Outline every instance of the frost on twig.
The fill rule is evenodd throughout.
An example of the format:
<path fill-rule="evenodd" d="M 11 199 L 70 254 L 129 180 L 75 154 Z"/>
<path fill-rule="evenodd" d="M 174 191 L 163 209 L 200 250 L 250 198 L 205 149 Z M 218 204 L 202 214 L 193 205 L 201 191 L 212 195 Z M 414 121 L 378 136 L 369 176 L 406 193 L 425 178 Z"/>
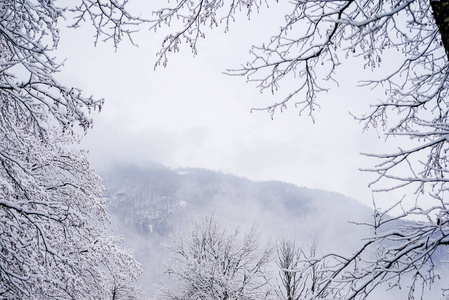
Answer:
<path fill-rule="evenodd" d="M 119 247 L 121 240 L 110 235 L 103 226 L 109 219 L 106 209 L 106 201 L 102 196 L 102 182 L 90 166 L 84 151 L 67 150 L 67 145 L 79 140 L 75 128 L 79 125 L 85 132 L 94 124 L 89 115 L 91 111 L 101 109 L 104 100 L 84 96 L 80 89 L 67 86 L 55 80 L 54 76 L 61 66 L 55 59 L 52 52 L 57 46 L 59 39 L 58 21 L 66 15 L 66 10 L 55 5 L 55 1 L 7 1 L 0 2 L 0 296 L 5 299 L 57 299 L 65 298 L 78 299 L 111 298 L 112 294 L 140 297 L 139 291 L 133 285 L 141 271 L 131 252 Z M 105 18 L 117 25 L 112 30 L 115 44 L 119 41 L 121 34 L 132 33 L 124 29 L 127 13 L 123 12 L 121 18 L 107 11 L 107 7 L 116 6 L 116 2 L 83 1 L 85 9 L 91 11 L 103 10 L 105 16 L 93 26 L 99 28 L 110 25 Z M 106 34 L 111 28 L 100 31 Z"/>

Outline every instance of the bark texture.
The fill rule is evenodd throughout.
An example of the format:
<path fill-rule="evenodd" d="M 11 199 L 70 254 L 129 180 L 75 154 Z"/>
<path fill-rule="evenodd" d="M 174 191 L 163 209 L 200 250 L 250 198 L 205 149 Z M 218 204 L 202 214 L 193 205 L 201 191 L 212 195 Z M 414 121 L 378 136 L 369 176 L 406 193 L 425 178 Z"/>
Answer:
<path fill-rule="evenodd" d="M 449 1 L 445 0 L 435 1 L 430 1 L 430 3 L 433 11 L 433 15 L 441 35 L 442 40 L 446 53 L 449 58 Z"/>

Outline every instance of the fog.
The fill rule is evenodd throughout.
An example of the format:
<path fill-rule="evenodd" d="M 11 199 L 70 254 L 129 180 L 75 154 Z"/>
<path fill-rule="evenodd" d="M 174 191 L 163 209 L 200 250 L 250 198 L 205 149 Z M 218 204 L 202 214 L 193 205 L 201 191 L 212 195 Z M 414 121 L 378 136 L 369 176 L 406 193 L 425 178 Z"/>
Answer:
<path fill-rule="evenodd" d="M 269 33 L 277 29 L 276 20 L 283 18 L 282 5 L 273 10 L 263 10 L 249 21 L 242 14 L 231 27 L 230 32 L 225 34 L 222 29 L 206 30 L 207 38 L 199 42 L 199 55 L 194 57 L 187 48 L 171 56 L 167 67 L 154 69 L 155 57 L 166 31 L 151 33 L 143 28 L 133 38 L 138 48 L 125 41 L 116 50 L 108 43 L 93 44 L 92 31 L 86 26 L 75 30 L 63 29 L 57 54 L 60 60 L 65 59 L 64 67 L 58 76 L 62 82 L 68 82 L 82 89 L 85 94 L 106 99 L 101 114 L 93 114 L 94 128 L 88 132 L 82 142 L 82 147 L 89 150 L 92 163 L 99 171 L 118 161 L 137 164 L 153 161 L 173 168 L 184 167 L 200 167 L 234 174 L 256 180 L 279 180 L 307 187 L 332 191 L 347 195 L 367 205 L 372 203 L 372 194 L 368 184 L 375 179 L 374 175 L 358 169 L 372 167 L 377 161 L 361 155 L 359 153 L 383 153 L 404 145 L 404 139 L 389 139 L 386 144 L 381 129 L 364 132 L 362 127 L 349 112 L 359 116 L 369 111 L 371 105 L 383 96 L 383 90 L 373 90 L 356 87 L 360 78 L 374 76 L 379 70 L 373 73 L 364 69 L 362 61 L 353 60 L 340 66 L 338 83 L 329 82 L 330 91 L 319 95 L 318 101 L 320 108 L 315 110 L 312 118 L 305 113 L 301 116 L 292 103 L 285 111 L 276 113 L 273 120 L 266 112 L 250 112 L 251 108 L 262 107 L 281 100 L 288 92 L 288 87 L 296 85 L 294 79 L 287 80 L 277 93 L 261 92 L 244 78 L 232 77 L 222 74 L 226 69 L 237 67 L 248 59 L 250 46 L 265 41 Z M 135 8 L 145 16 L 150 14 L 149 5 L 137 1 Z M 386 67 L 395 60 L 386 57 Z M 395 197 L 403 196 L 399 192 Z"/>
<path fill-rule="evenodd" d="M 124 246 L 134 249 L 136 258 L 143 266 L 143 273 L 139 283 L 150 297 L 154 297 L 157 291 L 156 284 L 169 283 L 171 279 L 163 274 L 164 264 L 174 263 L 163 245 L 170 244 L 170 236 L 176 233 L 188 236 L 189 229 L 204 216 L 212 215 L 229 233 L 239 227 L 242 234 L 254 226 L 260 234 L 261 247 L 274 245 L 283 239 L 295 241 L 297 246 L 308 252 L 314 244 L 317 248 L 317 258 L 324 254 L 333 253 L 348 256 L 361 248 L 365 238 L 373 234 L 372 228 L 354 223 L 372 223 L 372 209 L 357 202 L 343 195 L 321 190 L 315 190 L 280 182 L 254 182 L 242 177 L 201 169 L 170 169 L 157 164 L 141 166 L 119 164 L 103 175 L 106 185 L 106 195 L 111 199 L 109 207 L 112 217 L 112 224 L 117 234 L 123 234 L 125 241 Z M 396 299 L 403 298 L 408 289 L 385 291 L 386 287 L 380 287 L 369 299 Z M 273 278 L 278 277 L 274 258 L 271 265 Z M 431 292 L 439 296 L 441 292 L 437 281 Z"/>

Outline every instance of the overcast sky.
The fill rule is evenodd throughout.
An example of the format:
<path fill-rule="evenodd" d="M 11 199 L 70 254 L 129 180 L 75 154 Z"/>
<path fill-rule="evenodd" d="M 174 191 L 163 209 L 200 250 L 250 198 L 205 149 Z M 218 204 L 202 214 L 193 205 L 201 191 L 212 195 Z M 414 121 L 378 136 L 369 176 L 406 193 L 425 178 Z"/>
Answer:
<path fill-rule="evenodd" d="M 106 101 L 102 114 L 94 114 L 94 129 L 87 134 L 82 145 L 90 151 L 92 164 L 99 169 L 117 161 L 141 164 L 152 161 L 171 167 L 199 167 L 222 171 L 255 180 L 279 180 L 311 188 L 316 188 L 342 193 L 369 205 L 372 200 L 368 184 L 374 177 L 357 169 L 372 167 L 374 162 L 360 155 L 361 152 L 381 152 L 395 144 L 385 145 L 383 137 L 375 131 L 362 133 L 362 127 L 348 112 L 360 113 L 368 110 L 370 102 L 374 103 L 381 93 L 355 87 L 358 80 L 366 75 L 362 65 L 343 59 L 344 66 L 338 72 L 340 87 L 330 84 L 333 88 L 329 93 L 320 95 L 318 100 L 321 106 L 315 113 L 315 124 L 308 115 L 299 116 L 292 103 L 286 112 L 276 114 L 273 121 L 266 112 L 250 112 L 250 108 L 263 106 L 281 100 L 284 94 L 290 91 L 287 87 L 295 82 L 284 82 L 278 94 L 261 93 L 252 85 L 246 83 L 244 78 L 225 76 L 222 72 L 227 68 L 237 67 L 249 58 L 248 50 L 251 45 L 268 39 L 269 32 L 274 32 L 278 27 L 275 14 L 270 14 L 270 23 L 263 16 L 257 16 L 250 22 L 244 21 L 233 24 L 229 33 L 223 34 L 223 28 L 212 31 L 199 45 L 199 55 L 194 58 L 187 47 L 171 57 L 167 68 L 153 69 L 161 41 L 159 35 L 143 30 L 134 38 L 140 47 L 135 47 L 123 42 L 116 53 L 111 44 L 100 44 L 94 48 L 92 34 L 89 30 L 63 30 L 57 54 L 60 60 L 67 59 L 60 80 L 83 89 L 87 95 L 93 95 L 98 98 L 104 97 Z"/>

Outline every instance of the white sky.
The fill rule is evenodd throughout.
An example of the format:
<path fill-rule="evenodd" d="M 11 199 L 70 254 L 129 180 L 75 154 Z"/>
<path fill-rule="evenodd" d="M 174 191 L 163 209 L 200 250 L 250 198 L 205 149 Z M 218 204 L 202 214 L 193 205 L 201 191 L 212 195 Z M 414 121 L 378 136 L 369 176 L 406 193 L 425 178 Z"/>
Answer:
<path fill-rule="evenodd" d="M 237 67 L 249 58 L 248 51 L 251 44 L 266 40 L 279 26 L 272 11 L 268 23 L 263 15 L 253 17 L 251 22 L 244 21 L 233 24 L 229 33 L 223 34 L 223 28 L 212 31 L 199 43 L 199 55 L 193 58 L 187 46 L 181 52 L 171 56 L 168 67 L 152 70 L 161 43 L 160 36 L 144 30 L 134 38 L 140 47 L 135 47 L 124 41 L 116 53 L 111 44 L 99 44 L 95 49 L 91 32 L 83 29 L 62 31 L 58 54 L 60 60 L 67 58 L 60 80 L 67 84 L 81 87 L 86 94 L 107 99 L 103 111 L 94 115 L 94 129 L 89 132 L 83 142 L 83 147 L 89 149 L 93 165 L 100 168 L 117 161 L 143 164 L 149 160 L 171 167 L 201 167 L 247 177 L 253 180 L 279 180 L 303 186 L 339 192 L 370 205 L 372 200 L 368 184 L 374 177 L 357 169 L 373 166 L 373 161 L 369 161 L 358 153 L 385 151 L 387 146 L 375 130 L 362 134 L 362 127 L 347 112 L 367 112 L 369 103 L 374 103 L 380 94 L 364 89 L 355 87 L 356 81 L 368 75 L 357 63 L 343 59 L 344 66 L 339 70 L 340 88 L 335 87 L 327 94 L 321 94 L 318 100 L 322 108 L 315 113 L 315 125 L 307 115 L 299 116 L 292 104 L 286 112 L 276 114 L 273 121 L 266 112 L 249 112 L 251 107 L 258 107 L 281 100 L 284 94 L 290 91 L 287 87 L 295 82 L 284 82 L 279 94 L 261 93 L 252 85 L 246 83 L 244 78 L 226 76 L 221 73 L 227 68 Z"/>

